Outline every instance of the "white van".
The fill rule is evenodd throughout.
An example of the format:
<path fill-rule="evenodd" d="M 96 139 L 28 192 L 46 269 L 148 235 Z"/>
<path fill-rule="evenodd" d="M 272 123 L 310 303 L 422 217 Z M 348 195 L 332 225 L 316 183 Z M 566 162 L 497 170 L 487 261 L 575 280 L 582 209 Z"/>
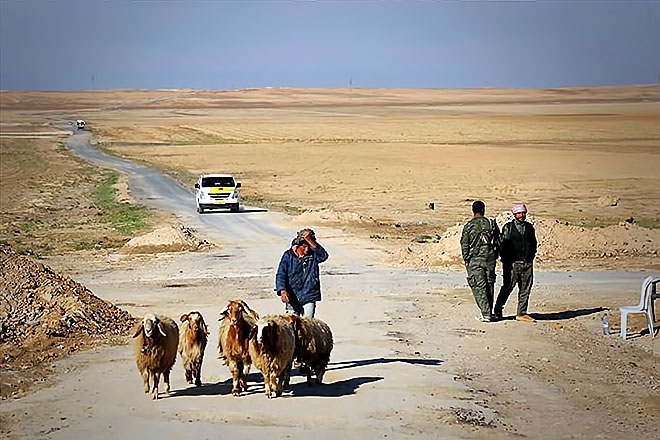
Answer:
<path fill-rule="evenodd" d="M 228 208 L 233 212 L 238 212 L 240 205 L 240 196 L 238 190 L 241 186 L 241 182 L 236 182 L 232 174 L 204 174 L 199 176 L 198 180 L 194 186 L 196 194 L 196 204 L 197 212 L 201 214 L 206 210 L 222 208 Z"/>

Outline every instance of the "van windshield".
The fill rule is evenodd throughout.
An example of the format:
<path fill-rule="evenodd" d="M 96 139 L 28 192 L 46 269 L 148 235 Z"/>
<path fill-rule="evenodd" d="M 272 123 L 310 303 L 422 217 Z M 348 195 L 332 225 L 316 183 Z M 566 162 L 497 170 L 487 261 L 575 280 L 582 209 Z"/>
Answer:
<path fill-rule="evenodd" d="M 206 177 L 202 179 L 202 187 L 235 187 L 234 179 L 231 177 Z"/>

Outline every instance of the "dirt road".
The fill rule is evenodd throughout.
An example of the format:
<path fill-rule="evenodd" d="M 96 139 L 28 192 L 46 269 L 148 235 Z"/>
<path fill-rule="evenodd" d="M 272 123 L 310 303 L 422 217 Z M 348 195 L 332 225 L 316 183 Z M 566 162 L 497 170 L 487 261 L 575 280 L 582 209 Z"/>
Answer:
<path fill-rule="evenodd" d="M 266 400 L 259 372 L 251 373 L 247 396 L 231 397 L 229 373 L 216 356 L 218 314 L 229 298 L 243 298 L 261 314 L 277 313 L 284 309 L 272 292 L 275 267 L 296 229 L 284 216 L 270 212 L 214 213 L 198 217 L 183 188 L 178 194 L 163 181 L 160 188 L 177 203 L 166 204 L 162 195 L 143 192 L 145 200 L 160 204 L 219 247 L 208 252 L 154 255 L 147 265 L 132 265 L 129 255 L 109 254 L 107 270 L 86 270 L 84 265 L 52 260 L 99 296 L 141 317 L 148 310 L 174 317 L 198 309 L 212 326 L 202 374 L 203 386 L 198 388 L 186 385 L 180 362 L 173 369 L 171 394 L 155 402 L 145 395 L 129 346 L 102 348 L 76 355 L 57 364 L 58 373 L 52 385 L 26 397 L 1 403 L 2 433 L 10 438 L 70 439 L 75 438 L 255 438 L 258 434 L 274 438 L 490 438 L 648 438 L 648 432 L 660 432 L 659 361 L 660 343 L 646 336 L 627 342 L 599 336 L 599 310 L 631 301 L 644 274 L 638 272 L 572 273 L 539 272 L 530 305 L 540 322 L 531 325 L 510 321 L 488 324 L 475 321 L 476 310 L 462 273 L 434 273 L 378 267 L 382 251 L 332 229 L 317 228 L 317 235 L 332 256 L 322 267 L 323 298 L 317 314 L 333 328 L 336 345 L 324 386 L 308 388 L 300 375 L 293 375 L 291 387 L 281 399 Z M 129 179 L 134 194 L 140 194 L 140 178 Z"/>

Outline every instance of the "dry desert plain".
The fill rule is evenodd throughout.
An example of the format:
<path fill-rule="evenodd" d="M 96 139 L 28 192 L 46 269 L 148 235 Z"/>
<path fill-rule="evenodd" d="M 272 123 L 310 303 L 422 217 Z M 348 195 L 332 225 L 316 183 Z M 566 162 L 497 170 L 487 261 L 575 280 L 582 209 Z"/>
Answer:
<path fill-rule="evenodd" d="M 64 130 L 76 118 L 86 119 L 96 144 L 105 151 L 162 169 L 190 188 L 199 172 L 231 172 L 243 183 L 244 203 L 286 213 L 293 229 L 304 225 L 335 230 L 365 246 L 383 249 L 385 257 L 376 264 L 455 274 L 461 268 L 456 246 L 460 227 L 470 216 L 470 202 L 479 198 L 487 203 L 487 213 L 503 221 L 512 203 L 526 202 L 541 239 L 537 269 L 571 274 L 581 270 L 640 271 L 638 278 L 660 271 L 660 86 L 639 86 L 540 90 L 329 90 L 265 89 L 226 91 L 193 91 L 2 92 L 2 133 Z M 640 286 L 634 281 L 623 294 L 614 287 L 597 296 L 594 285 L 540 285 L 532 293 L 532 306 L 540 321 L 526 328 L 507 321 L 496 329 L 473 321 L 475 309 L 466 286 L 435 286 L 423 297 L 408 296 L 414 306 L 395 317 L 397 341 L 414 355 L 415 340 L 425 339 L 424 353 L 443 352 L 443 369 L 471 388 L 482 406 L 494 409 L 497 420 L 456 414 L 453 423 L 444 413 L 420 409 L 392 437 L 417 433 L 432 437 L 434 423 L 453 425 L 444 432 L 463 438 L 648 438 L 648 432 L 660 432 L 659 342 L 643 335 L 630 341 L 599 337 L 600 308 L 632 304 Z M 54 266 L 70 273 L 88 276 L 75 253 L 52 257 Z M 22 172 L 3 175 L 3 193 L 25 177 Z M 430 341 L 440 327 L 444 339 Z M 551 418 L 554 431 L 542 431 Z M 643 320 L 632 322 L 641 331 Z M 9 202 L 3 194 L 3 212 Z"/>

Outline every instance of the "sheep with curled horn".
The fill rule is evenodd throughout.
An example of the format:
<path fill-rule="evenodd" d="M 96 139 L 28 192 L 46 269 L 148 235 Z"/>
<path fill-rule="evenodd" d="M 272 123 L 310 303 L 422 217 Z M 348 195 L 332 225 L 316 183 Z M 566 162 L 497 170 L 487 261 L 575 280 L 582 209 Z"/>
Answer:
<path fill-rule="evenodd" d="M 253 310 L 242 300 L 230 300 L 226 308 L 220 314 L 220 319 L 218 349 L 232 375 L 232 395 L 237 396 L 247 389 L 247 378 L 252 362 L 249 354 L 248 345 L 248 339 L 252 328 L 256 323 L 260 316 Z"/>
<path fill-rule="evenodd" d="M 148 312 L 134 330 L 133 336 L 137 367 L 144 381 L 144 393 L 151 393 L 154 400 L 158 399 L 158 389 L 161 373 L 166 384 L 166 392 L 170 393 L 170 373 L 176 359 L 179 336 L 178 324 L 168 317 L 155 315 Z"/>
<path fill-rule="evenodd" d="M 315 383 L 321 384 L 329 361 L 331 352 L 333 348 L 333 336 L 330 327 L 323 321 L 317 318 L 307 317 L 302 317 L 295 315 L 286 315 L 285 318 L 290 322 L 293 329 L 296 341 L 296 346 L 294 358 L 304 366 L 301 370 L 306 372 L 308 385 L 312 385 L 312 373 L 316 375 Z"/>
<path fill-rule="evenodd" d="M 293 330 L 289 322 L 282 315 L 269 315 L 260 319 L 251 331 L 249 343 L 249 352 L 254 365 L 262 372 L 267 398 L 280 397 L 283 391 L 283 387 L 288 383 L 293 360 L 295 345 L 295 339 Z"/>
<path fill-rule="evenodd" d="M 201 386 L 201 371 L 205 349 L 207 344 L 209 332 L 203 317 L 199 311 L 193 311 L 180 317 L 181 325 L 181 334 L 178 350 L 181 356 L 185 373 L 187 383 L 192 384 L 194 378 L 195 386 Z"/>

